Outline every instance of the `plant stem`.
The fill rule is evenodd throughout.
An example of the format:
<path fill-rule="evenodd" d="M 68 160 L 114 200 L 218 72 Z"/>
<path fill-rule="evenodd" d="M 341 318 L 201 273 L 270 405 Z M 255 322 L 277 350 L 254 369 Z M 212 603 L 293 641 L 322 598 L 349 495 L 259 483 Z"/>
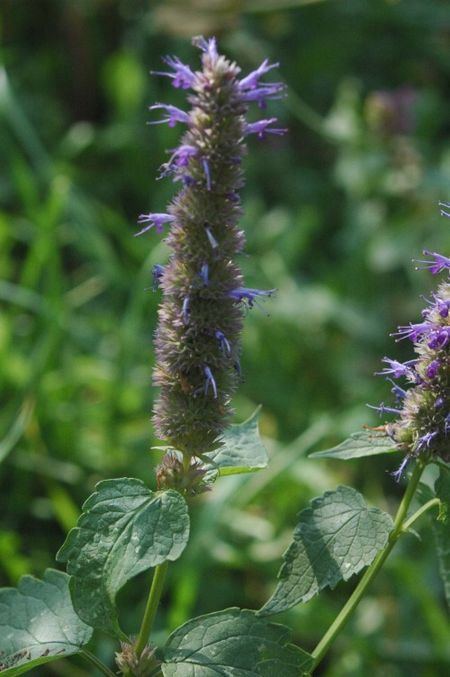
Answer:
<path fill-rule="evenodd" d="M 441 502 L 439 498 L 435 498 L 431 499 L 418 509 L 408 520 L 404 522 L 402 529 L 403 532 L 405 532 L 426 512 L 432 507 L 439 506 Z"/>
<path fill-rule="evenodd" d="M 81 656 L 93 665 L 101 672 L 108 677 L 117 677 L 115 673 L 113 672 L 101 661 L 96 656 L 86 649 L 81 649 Z"/>
<path fill-rule="evenodd" d="M 135 648 L 136 653 L 139 658 L 147 643 L 156 614 L 162 592 L 165 577 L 168 566 L 168 561 L 166 561 L 156 567 L 154 573 L 145 611 Z"/>
<path fill-rule="evenodd" d="M 368 587 L 382 566 L 401 535 L 406 524 L 412 520 L 405 521 L 407 512 L 425 466 L 423 462 L 417 461 L 396 515 L 393 529 L 384 548 L 378 554 L 361 579 L 350 597 L 334 621 L 311 654 L 314 659 L 313 670 L 318 666 L 364 595 Z M 415 515 L 416 519 L 423 512 L 422 508 Z"/>

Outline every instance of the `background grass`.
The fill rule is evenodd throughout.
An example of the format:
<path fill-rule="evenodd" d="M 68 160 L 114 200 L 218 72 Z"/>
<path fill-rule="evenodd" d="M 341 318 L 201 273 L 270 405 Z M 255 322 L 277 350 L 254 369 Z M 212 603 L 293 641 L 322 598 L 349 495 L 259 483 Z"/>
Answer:
<path fill-rule="evenodd" d="M 40 576 L 46 566 L 54 566 L 54 555 L 96 482 L 107 477 L 139 476 L 152 485 L 155 457 L 149 415 L 155 393 L 151 385 L 152 341 L 158 297 L 151 289 L 151 266 L 168 258 L 163 240 L 155 234 L 133 239 L 138 213 L 163 210 L 175 187 L 168 181 L 154 181 L 167 150 L 176 144 L 180 131 L 148 126 L 148 105 L 159 100 L 179 105 L 181 95 L 165 80 L 148 76 L 167 52 L 197 64 L 190 37 L 198 33 L 217 34 L 222 49 L 248 72 L 266 57 L 280 62 L 281 76 L 289 88 L 289 98 L 269 107 L 289 129 L 289 136 L 260 142 L 251 138 L 244 197 L 247 255 L 241 260 L 249 286 L 277 287 L 277 296 L 247 315 L 242 360 L 244 381 L 236 399 L 236 420 L 243 420 L 262 402 L 262 426 L 273 459 L 268 470 L 253 477 L 224 479 L 194 510 L 193 537 L 181 562 L 173 566 L 159 622 L 161 634 L 193 615 L 232 605 L 259 607 L 268 596 L 298 512 L 314 496 L 343 482 L 358 487 L 370 501 L 393 511 L 401 491 L 389 474 L 399 462 L 390 457 L 343 463 L 307 460 L 307 452 L 335 443 L 364 424 L 379 421 L 364 405 L 389 399 L 389 385 L 373 377 L 382 356 L 411 359 L 411 346 L 388 337 L 397 325 L 416 320 L 433 282 L 429 274 L 415 272 L 411 261 L 426 247 L 447 254 L 450 250 L 449 221 L 440 217 L 437 202 L 450 197 L 448 89 L 450 70 L 450 16 L 447 0 L 234 1 L 175 0 L 157 3 L 136 0 L 3 0 L 0 10 L 2 40 L 0 82 L 0 278 L 0 454 L 1 464 L 0 579 L 9 586 L 27 571 Z M 405 538 L 320 671 L 328 676 L 448 675 L 450 632 L 432 544 L 425 528 L 423 541 Z M 295 639 L 307 650 L 314 646 L 355 584 L 351 581 L 279 618 L 295 627 Z M 121 596 L 127 631 L 137 630 L 149 575 L 130 584 Z M 93 675 L 75 660 L 48 665 L 41 674 Z M 107 638 L 99 637 L 96 648 L 109 661 L 112 648 Z"/>

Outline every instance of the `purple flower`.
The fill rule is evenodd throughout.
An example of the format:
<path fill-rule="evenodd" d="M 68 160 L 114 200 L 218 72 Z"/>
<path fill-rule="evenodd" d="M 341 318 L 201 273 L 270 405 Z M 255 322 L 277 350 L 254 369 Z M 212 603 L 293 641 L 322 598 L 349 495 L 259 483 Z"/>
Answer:
<path fill-rule="evenodd" d="M 199 275 L 202 280 L 204 285 L 207 286 L 209 281 L 209 268 L 208 263 L 204 263 L 201 267 Z"/>
<path fill-rule="evenodd" d="M 402 479 L 404 472 L 405 469 L 410 460 L 409 457 L 405 457 L 399 467 L 396 471 L 392 472 L 392 475 L 397 483 Z"/>
<path fill-rule="evenodd" d="M 209 164 L 207 159 L 203 157 L 202 162 L 202 164 L 205 176 L 207 189 L 209 191 L 211 191 L 211 178 Z"/>
<path fill-rule="evenodd" d="M 438 434 L 437 430 L 432 432 L 427 432 L 417 439 L 415 449 L 418 452 L 422 451 L 426 449 L 429 449 L 432 442 Z"/>
<path fill-rule="evenodd" d="M 404 326 L 399 326 L 398 331 L 391 335 L 401 337 L 397 341 L 408 338 L 415 343 L 418 339 L 418 338 L 428 333 L 433 329 L 433 325 L 430 322 L 426 322 L 411 324 Z"/>
<path fill-rule="evenodd" d="M 395 398 L 397 403 L 401 403 L 402 401 L 405 397 L 407 393 L 405 390 L 396 384 L 391 379 L 387 379 L 392 383 L 392 386 L 391 391 Z"/>
<path fill-rule="evenodd" d="M 245 102 L 251 102 L 256 101 L 261 109 L 266 108 L 266 100 L 274 100 L 282 98 L 284 95 L 285 87 L 283 83 L 269 83 L 262 86 L 242 92 L 241 96 L 241 100 Z"/>
<path fill-rule="evenodd" d="M 230 355 L 231 353 L 231 347 L 229 342 L 226 338 L 224 334 L 220 330 L 216 330 L 215 335 L 215 336 L 219 342 L 220 348 L 226 355 Z"/>
<path fill-rule="evenodd" d="M 272 296 L 276 289 L 268 290 L 263 290 L 241 287 L 239 287 L 229 292 L 228 291 L 228 296 L 233 299 L 240 302 L 242 301 L 247 302 L 250 309 L 255 304 L 256 300 L 264 297 L 268 297 Z"/>
<path fill-rule="evenodd" d="M 281 135 L 285 134 L 287 130 L 282 128 L 271 128 L 270 125 L 278 120 L 275 117 L 273 118 L 265 119 L 252 123 L 246 124 L 245 129 L 246 134 L 256 134 L 260 139 L 264 138 L 266 134 L 270 134 Z"/>
<path fill-rule="evenodd" d="M 193 44 L 204 52 L 208 56 L 211 61 L 211 65 L 215 65 L 218 58 L 217 46 L 216 39 L 213 37 L 209 39 L 206 39 L 200 36 L 193 39 Z"/>
<path fill-rule="evenodd" d="M 155 264 L 152 269 L 153 288 L 154 292 L 159 286 L 161 278 L 164 272 L 164 266 L 163 266 L 159 264 Z"/>
<path fill-rule="evenodd" d="M 195 79 L 195 75 L 189 67 L 183 63 L 176 57 L 166 56 L 168 57 L 163 57 L 162 61 L 170 67 L 174 72 L 169 72 L 151 71 L 152 74 L 157 75 L 166 76 L 173 79 L 172 85 L 177 88 L 187 89 L 191 87 Z"/>
<path fill-rule="evenodd" d="M 430 379 L 434 379 L 438 373 L 441 366 L 440 361 L 436 359 L 435 359 L 427 366 L 426 371 L 426 376 Z"/>
<path fill-rule="evenodd" d="M 150 110 L 162 110 L 162 121 L 172 126 L 179 122 L 188 123 L 177 148 L 172 150 L 166 163 L 161 167 L 161 176 L 170 175 L 174 181 L 182 184 L 171 202 L 166 215 L 142 214 L 140 220 L 147 228 L 154 227 L 161 230 L 164 223 L 174 222 L 165 240 L 171 252 L 167 266 L 154 269 L 155 282 L 159 282 L 163 274 L 162 295 L 155 338 L 156 363 L 153 380 L 161 390 L 154 406 L 153 418 L 156 434 L 184 457 L 180 467 L 183 474 L 188 461 L 216 449 L 231 416 L 231 399 L 239 383 L 238 360 L 240 339 L 246 308 L 274 292 L 244 287 L 242 274 L 236 259 L 245 245 L 244 233 L 239 228 L 239 193 L 243 185 L 242 159 L 246 153 L 246 134 L 279 134 L 283 131 L 272 127 L 275 118 L 249 124 L 245 120 L 248 105 L 254 100 L 263 106 L 267 100 L 281 97 L 283 87 L 280 83 L 259 84 L 259 78 L 274 67 L 266 62 L 240 82 L 238 78 L 241 69 L 218 53 L 215 39 L 196 38 L 194 42 L 202 51 L 200 70 L 194 72 L 175 57 L 166 58 L 167 71 L 161 74 L 170 78 L 175 87 L 192 90 L 186 98 L 190 107 L 187 113 L 175 106 L 157 103 Z"/>
<path fill-rule="evenodd" d="M 437 326 L 429 335 L 428 340 L 428 346 L 433 349 L 445 347 L 448 343 L 450 339 L 450 327 L 441 327 Z"/>
<path fill-rule="evenodd" d="M 253 89 L 257 87 L 259 83 L 259 79 L 271 70 L 278 67 L 279 63 L 270 64 L 268 60 L 269 59 L 265 59 L 258 68 L 250 73 L 244 78 L 239 82 L 239 86 L 242 91 Z"/>
<path fill-rule="evenodd" d="M 424 255 L 433 257 L 434 260 L 429 261 L 425 260 L 415 260 L 416 264 L 417 263 L 425 264 L 423 266 L 419 266 L 415 269 L 419 270 L 424 269 L 428 269 L 433 275 L 439 273 L 445 269 L 450 269 L 450 259 L 442 255 L 435 252 L 431 252 L 430 250 L 424 250 L 423 253 Z"/>
<path fill-rule="evenodd" d="M 190 121 L 189 114 L 174 106 L 160 103 L 150 106 L 149 110 L 163 109 L 166 113 L 166 117 L 158 121 L 152 121 L 148 124 L 161 124 L 167 122 L 169 127 L 174 127 L 177 122 L 187 123 L 187 125 Z"/>
<path fill-rule="evenodd" d="M 207 395 L 210 387 L 212 388 L 214 399 L 217 399 L 218 395 L 216 383 L 213 375 L 210 368 L 205 365 L 203 370 L 205 375 L 204 394 Z"/>
<path fill-rule="evenodd" d="M 368 407 L 377 411 L 382 415 L 382 414 L 387 413 L 397 414 L 401 414 L 401 410 L 400 409 L 387 406 L 384 405 L 384 403 L 382 403 L 378 406 L 367 404 Z"/>
<path fill-rule="evenodd" d="M 210 245 L 213 250 L 217 250 L 219 246 L 217 241 L 212 233 L 210 227 L 205 227 L 207 237 Z"/>
<path fill-rule="evenodd" d="M 187 167 L 189 163 L 190 159 L 198 155 L 198 149 L 191 145 L 184 144 L 174 150 L 168 161 L 161 166 L 161 173 L 159 178 L 163 178 L 180 167 Z"/>
<path fill-rule="evenodd" d="M 401 363 L 396 360 L 393 360 L 387 357 L 385 357 L 381 360 L 389 366 L 385 368 L 380 372 L 376 372 L 377 375 L 385 375 L 392 374 L 394 378 L 398 378 L 411 375 L 412 371 L 411 365 L 415 364 L 416 360 L 411 360 L 405 363 Z"/>
<path fill-rule="evenodd" d="M 184 324 L 188 324 L 189 322 L 190 310 L 190 298 L 191 297 L 187 296 L 183 299 L 182 306 L 182 316 Z"/>
<path fill-rule="evenodd" d="M 141 224 L 147 223 L 147 225 L 141 230 L 135 234 L 135 237 L 139 236 L 148 231 L 154 227 L 158 233 L 162 233 L 164 224 L 173 222 L 176 218 L 174 216 L 166 213 L 150 213 L 148 214 L 141 214 L 138 218 L 137 223 L 143 225 Z"/>

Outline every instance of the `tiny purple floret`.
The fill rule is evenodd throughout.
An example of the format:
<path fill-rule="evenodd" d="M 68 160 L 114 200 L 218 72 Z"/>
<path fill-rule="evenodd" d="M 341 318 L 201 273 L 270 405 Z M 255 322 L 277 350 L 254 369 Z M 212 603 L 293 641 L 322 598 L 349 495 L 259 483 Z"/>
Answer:
<path fill-rule="evenodd" d="M 219 342 L 220 349 L 226 354 L 229 355 L 231 354 L 231 347 L 229 342 L 223 333 L 219 330 L 215 331 L 215 336 Z"/>
<path fill-rule="evenodd" d="M 263 297 L 268 297 L 272 296 L 276 289 L 268 290 L 264 290 L 241 287 L 239 287 L 229 292 L 228 291 L 228 296 L 237 301 L 242 301 L 247 302 L 249 307 L 253 307 L 256 300 Z"/>
<path fill-rule="evenodd" d="M 211 191 L 211 177 L 209 165 L 208 160 L 205 158 L 202 159 L 202 164 L 205 176 L 207 189 L 209 191 Z"/>
<path fill-rule="evenodd" d="M 390 413 L 398 415 L 401 414 L 401 410 L 392 407 L 386 406 L 382 403 L 378 406 L 367 404 L 368 407 L 375 410 L 379 412 L 380 414 L 381 415 L 385 413 Z"/>
<path fill-rule="evenodd" d="M 181 62 L 178 57 L 167 56 L 162 59 L 165 64 L 169 66 L 174 72 L 169 72 L 151 71 L 151 74 L 155 75 L 166 76 L 172 79 L 172 85 L 176 88 L 189 89 L 192 85 L 196 76 L 189 67 Z"/>
<path fill-rule="evenodd" d="M 155 228 L 156 232 L 160 234 L 163 232 L 163 227 L 166 223 L 170 223 L 175 220 L 175 216 L 165 213 L 151 213 L 147 214 L 141 214 L 138 218 L 137 223 L 141 225 L 144 224 L 148 224 L 143 229 L 136 233 L 135 232 L 135 237 L 139 236 L 148 231 L 152 228 Z"/>
<path fill-rule="evenodd" d="M 252 123 L 245 124 L 245 134 L 256 134 L 258 138 L 263 139 L 266 134 L 270 134 L 281 135 L 285 134 L 287 130 L 283 128 L 276 128 L 270 127 L 271 124 L 277 121 L 277 118 L 273 118 L 265 119 Z"/>
<path fill-rule="evenodd" d="M 183 301 L 182 306 L 182 316 L 184 324 L 188 324 L 189 322 L 190 306 L 190 300 L 189 296 L 186 296 Z"/>
<path fill-rule="evenodd" d="M 433 328 L 432 324 L 428 322 L 423 322 L 421 323 L 411 323 L 405 326 L 401 326 L 398 328 L 398 332 L 393 333 L 392 336 L 398 336 L 397 341 L 408 338 L 415 343 L 419 338 L 425 334 L 429 333 Z"/>
<path fill-rule="evenodd" d="M 389 366 L 384 368 L 381 372 L 376 372 L 377 375 L 385 375 L 392 374 L 394 378 L 398 378 L 411 375 L 412 370 L 410 365 L 414 364 L 417 360 L 412 360 L 404 363 L 400 363 L 399 361 L 385 357 L 381 360 Z"/>
<path fill-rule="evenodd" d="M 160 281 L 164 271 L 164 266 L 163 266 L 159 264 L 155 264 L 152 269 L 153 289 L 154 291 L 159 287 Z"/>
<path fill-rule="evenodd" d="M 216 40 L 214 37 L 207 39 L 202 37 L 198 37 L 193 39 L 193 44 L 196 46 L 209 56 L 212 62 L 215 63 L 218 58 L 217 45 Z"/>
<path fill-rule="evenodd" d="M 241 90 L 243 91 L 256 88 L 258 86 L 259 80 L 262 77 L 268 72 L 273 69 L 278 67 L 279 63 L 270 64 L 268 59 L 265 59 L 258 68 L 251 72 L 245 77 L 240 81 L 239 85 Z"/>
<path fill-rule="evenodd" d="M 162 109 L 166 113 L 166 117 L 163 117 L 163 119 L 156 121 L 152 121 L 148 124 L 157 124 L 168 123 L 168 127 L 174 127 L 177 122 L 188 123 L 190 122 L 189 114 L 183 111 L 175 106 L 161 103 L 157 103 L 149 107 L 150 110 Z"/>
<path fill-rule="evenodd" d="M 397 470 L 391 473 L 397 483 L 402 479 L 404 472 L 405 469 L 410 459 L 406 456 L 404 459 Z"/>
<path fill-rule="evenodd" d="M 213 375 L 210 368 L 206 365 L 204 368 L 204 373 L 206 378 L 204 388 L 204 394 L 207 395 L 210 385 L 214 395 L 214 399 L 217 399 L 218 396 L 216 383 Z"/>
<path fill-rule="evenodd" d="M 207 286 L 209 282 L 209 268 L 208 263 L 204 263 L 201 267 L 199 275 L 203 282 L 205 286 Z"/>
<path fill-rule="evenodd" d="M 428 250 L 424 250 L 423 253 L 427 256 L 433 257 L 434 260 L 429 261 L 427 260 L 415 260 L 416 263 L 425 264 L 415 268 L 418 270 L 428 269 L 434 275 L 439 273 L 445 269 L 450 269 L 450 258 L 444 256 L 438 253 Z"/>

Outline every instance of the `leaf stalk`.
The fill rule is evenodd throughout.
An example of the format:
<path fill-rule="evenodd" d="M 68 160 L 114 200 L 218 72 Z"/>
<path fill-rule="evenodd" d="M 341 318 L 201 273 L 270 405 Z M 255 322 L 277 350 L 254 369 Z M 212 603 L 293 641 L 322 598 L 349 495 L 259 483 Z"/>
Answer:
<path fill-rule="evenodd" d="M 154 621 L 161 596 L 168 567 L 168 561 L 166 561 L 156 567 L 154 573 L 144 615 L 135 648 L 135 652 L 139 658 L 147 643 Z"/>

